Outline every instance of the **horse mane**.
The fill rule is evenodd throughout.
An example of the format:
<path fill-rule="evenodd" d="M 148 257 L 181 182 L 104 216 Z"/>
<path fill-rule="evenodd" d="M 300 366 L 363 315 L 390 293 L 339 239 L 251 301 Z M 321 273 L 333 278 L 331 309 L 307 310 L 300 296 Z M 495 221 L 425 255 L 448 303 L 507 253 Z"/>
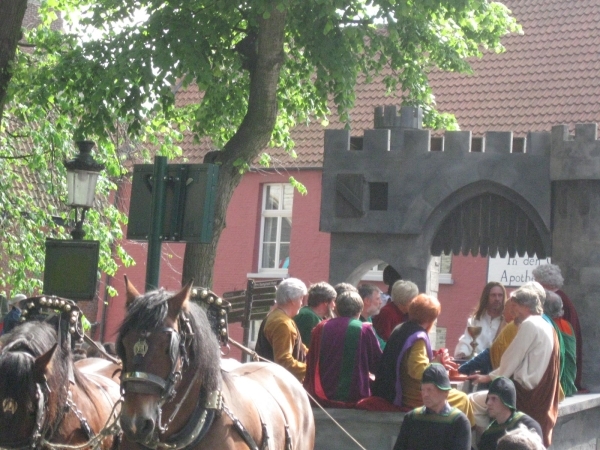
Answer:
<path fill-rule="evenodd" d="M 205 310 L 200 306 L 188 300 L 181 310 L 188 316 L 193 332 L 191 340 L 189 359 L 190 370 L 194 371 L 201 370 L 200 376 L 202 384 L 207 391 L 219 389 L 221 377 L 219 345 L 215 335 L 210 326 Z M 168 300 L 173 297 L 174 293 L 161 289 L 151 291 L 135 299 L 129 307 L 125 318 L 118 331 L 117 352 L 121 360 L 125 362 L 125 351 L 122 341 L 125 335 L 132 331 L 139 332 L 149 332 L 163 326 L 168 314 Z"/>
<path fill-rule="evenodd" d="M 0 354 L 0 373 L 11 379 L 11 387 L 0 382 L 0 397 L 17 396 L 20 401 L 24 401 L 29 392 L 28 386 L 34 383 L 33 376 L 34 359 L 49 351 L 57 341 L 57 332 L 49 323 L 34 321 L 21 324 L 10 333 L 2 337 L 2 350 Z M 69 349 L 65 341 L 55 351 L 52 360 L 52 376 L 47 379 L 51 392 L 55 392 L 57 396 L 56 404 L 49 403 L 49 419 L 51 423 L 59 417 L 58 410 L 66 403 L 67 391 L 64 387 L 68 385 L 69 367 L 72 363 Z M 81 383 L 78 371 L 73 370 L 77 382 Z"/>
<path fill-rule="evenodd" d="M 28 321 L 18 326 L 10 333 L 0 338 L 0 352 L 23 352 L 28 353 L 35 358 L 39 357 L 51 349 L 54 344 L 58 342 L 58 336 L 56 330 L 58 325 L 51 322 L 43 321 Z M 72 371 L 74 380 L 79 387 L 83 389 L 86 395 L 90 395 L 87 380 L 83 374 L 73 364 L 73 360 L 69 344 L 65 339 L 56 349 L 52 360 L 53 368 L 53 372 L 58 379 L 63 380 L 67 380 L 69 373 L 69 366 L 72 366 Z"/>

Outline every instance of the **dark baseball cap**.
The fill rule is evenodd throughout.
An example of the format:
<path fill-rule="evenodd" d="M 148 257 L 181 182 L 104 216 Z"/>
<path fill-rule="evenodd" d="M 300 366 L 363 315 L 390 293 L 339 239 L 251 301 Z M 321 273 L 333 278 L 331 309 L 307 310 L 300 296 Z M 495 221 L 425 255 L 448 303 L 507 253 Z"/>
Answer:
<path fill-rule="evenodd" d="M 436 363 L 430 363 L 425 370 L 422 377 L 422 384 L 431 383 L 441 390 L 450 390 L 451 388 L 450 381 L 446 370 L 442 364 Z"/>
<path fill-rule="evenodd" d="M 513 382 L 509 378 L 503 377 L 498 377 L 493 380 L 490 385 L 488 391 L 488 395 L 491 394 L 497 395 L 505 406 L 506 406 L 512 410 L 516 410 L 516 390 Z"/>

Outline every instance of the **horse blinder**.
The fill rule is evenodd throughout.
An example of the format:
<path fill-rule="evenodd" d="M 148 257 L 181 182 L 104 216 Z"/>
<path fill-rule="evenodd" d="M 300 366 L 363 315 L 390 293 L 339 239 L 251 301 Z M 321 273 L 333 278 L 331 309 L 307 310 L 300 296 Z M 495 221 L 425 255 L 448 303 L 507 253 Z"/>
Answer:
<path fill-rule="evenodd" d="M 169 356 L 171 363 L 171 371 L 169 376 L 165 379 L 153 374 L 140 371 L 126 372 L 122 372 L 121 381 L 121 389 L 123 394 L 128 390 L 135 393 L 158 395 L 160 397 L 159 406 L 175 397 L 176 393 L 175 387 L 181 378 L 181 372 L 177 370 L 177 361 L 181 358 L 183 366 L 188 364 L 188 359 L 186 347 L 187 336 L 183 333 L 179 333 L 171 327 L 166 327 L 159 330 L 170 333 L 169 350 Z M 139 339 L 134 346 L 134 364 L 140 364 L 148 350 L 148 345 L 146 339 L 151 333 L 144 333 L 144 337 Z"/>

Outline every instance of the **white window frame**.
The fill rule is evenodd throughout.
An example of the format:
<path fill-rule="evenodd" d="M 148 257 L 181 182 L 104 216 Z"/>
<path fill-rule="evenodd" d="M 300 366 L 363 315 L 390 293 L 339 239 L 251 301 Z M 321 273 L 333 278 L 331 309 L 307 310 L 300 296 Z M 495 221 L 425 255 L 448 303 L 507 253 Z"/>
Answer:
<path fill-rule="evenodd" d="M 441 259 L 440 262 L 440 271 L 438 280 L 439 284 L 446 284 L 450 285 L 454 284 L 454 281 L 452 277 L 452 261 L 453 257 L 452 253 L 451 253 L 447 255 L 442 253 L 441 257 L 450 259 L 450 271 L 448 272 L 441 272 Z"/>
<path fill-rule="evenodd" d="M 292 218 L 293 206 L 293 186 L 288 183 L 267 183 L 263 185 L 261 213 L 261 223 L 259 241 L 258 270 L 258 274 L 248 274 L 248 278 L 282 277 L 288 275 L 288 268 L 262 268 L 263 252 L 263 243 L 265 222 L 265 218 L 274 217 L 278 218 L 278 225 L 276 245 L 276 260 L 279 260 L 279 254 L 281 242 L 281 222 L 283 218 Z M 292 189 L 292 200 L 291 209 L 266 210 L 267 196 L 267 188 L 271 186 L 281 186 L 282 197 L 285 191 L 286 186 Z"/>

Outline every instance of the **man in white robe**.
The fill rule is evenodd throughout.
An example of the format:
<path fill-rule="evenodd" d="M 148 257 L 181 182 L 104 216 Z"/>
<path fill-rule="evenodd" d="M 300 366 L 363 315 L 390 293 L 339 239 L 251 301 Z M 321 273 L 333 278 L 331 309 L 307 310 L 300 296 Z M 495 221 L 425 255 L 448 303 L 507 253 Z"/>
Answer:
<path fill-rule="evenodd" d="M 473 351 L 472 342 L 476 341 L 475 355 L 490 347 L 497 334 L 501 323 L 504 306 L 506 299 L 506 292 L 504 286 L 498 282 L 489 282 L 484 288 L 477 309 L 467 320 L 467 327 L 459 340 L 454 352 L 455 359 L 463 359 L 473 356 Z M 481 333 L 474 339 L 468 332 L 468 327 L 481 327 Z"/>

